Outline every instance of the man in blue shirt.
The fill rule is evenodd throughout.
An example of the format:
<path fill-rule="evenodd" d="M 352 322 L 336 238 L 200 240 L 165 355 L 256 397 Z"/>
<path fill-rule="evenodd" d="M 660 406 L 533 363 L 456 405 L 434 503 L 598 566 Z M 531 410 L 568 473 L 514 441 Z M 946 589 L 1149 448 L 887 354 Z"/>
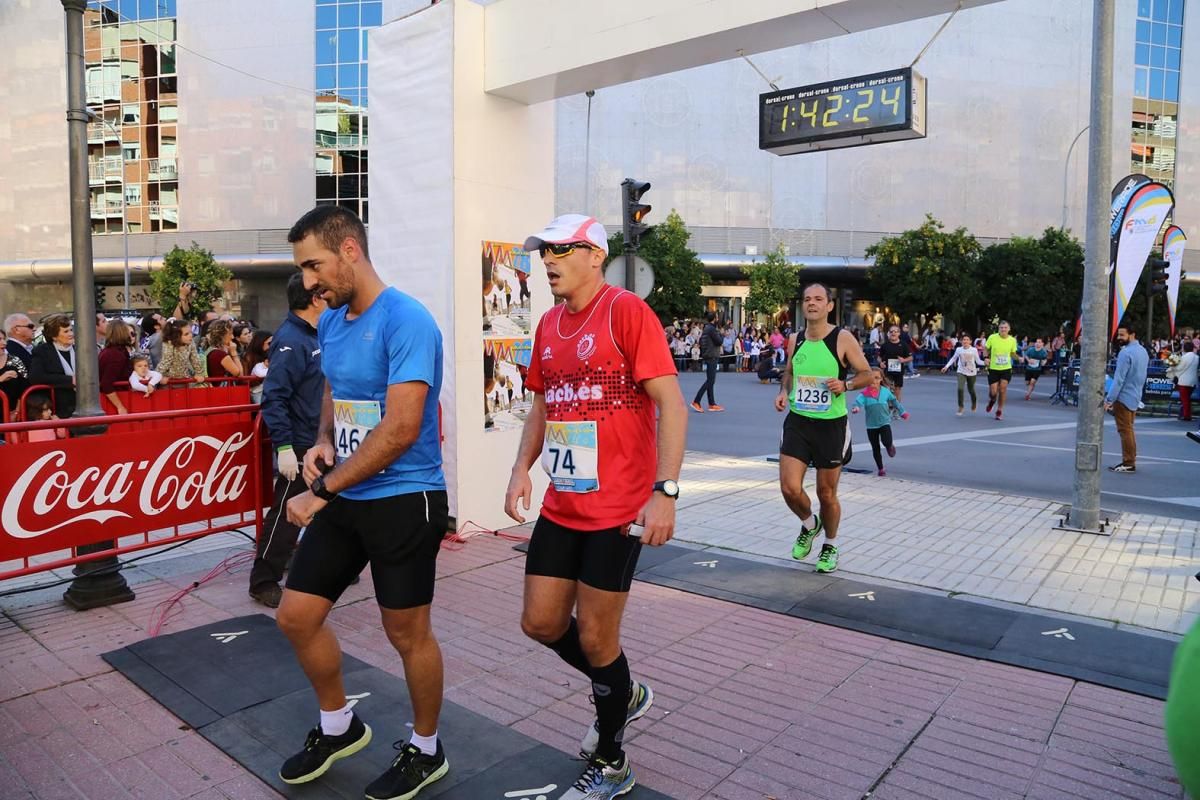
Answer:
<path fill-rule="evenodd" d="M 413 711 L 413 732 L 409 743 L 396 742 L 398 753 L 388 770 L 364 790 L 368 800 L 409 800 L 449 771 L 437 730 L 443 689 L 443 662 L 430 620 L 437 555 L 449 522 L 438 429 L 438 399 L 442 382 L 442 336 L 429 312 L 417 300 L 384 284 L 370 262 L 365 229 L 355 214 L 339 206 L 322 206 L 307 213 L 293 226 L 288 237 L 308 290 L 321 296 L 330 308 L 318 322 L 318 341 L 326 380 L 315 442 L 304 456 L 303 476 L 310 489 L 287 502 L 288 519 L 308 527 L 294 558 L 277 617 L 318 697 L 321 723 L 309 733 L 303 750 L 285 761 L 279 776 L 289 784 L 305 783 L 321 776 L 336 760 L 356 753 L 370 743 L 371 731 L 353 712 L 343 689 L 340 646 L 325 618 L 344 590 L 369 562 L 385 633 L 402 658 Z"/>
<path fill-rule="evenodd" d="M 1149 359 L 1147 351 L 1140 345 L 1135 331 L 1129 326 L 1125 325 L 1118 328 L 1117 341 L 1123 346 L 1118 356 L 1112 383 L 1106 396 L 1105 409 L 1113 413 L 1121 441 L 1122 463 L 1108 467 L 1112 472 L 1131 473 L 1136 471 L 1136 445 L 1133 427 L 1135 415 L 1141 400 L 1146 379 Z"/>
<path fill-rule="evenodd" d="M 264 382 L 261 413 L 276 452 L 277 467 L 272 506 L 265 519 L 249 581 L 249 595 L 267 607 L 278 607 L 282 596 L 279 582 L 297 541 L 300 528 L 286 519 L 285 503 L 307 488 L 299 475 L 300 464 L 316 435 L 325 383 L 321 367 L 321 350 L 317 342 L 317 323 L 327 305 L 305 288 L 302 275 L 296 272 L 287 283 L 289 314 L 272 336 L 269 357 L 270 368 Z"/>

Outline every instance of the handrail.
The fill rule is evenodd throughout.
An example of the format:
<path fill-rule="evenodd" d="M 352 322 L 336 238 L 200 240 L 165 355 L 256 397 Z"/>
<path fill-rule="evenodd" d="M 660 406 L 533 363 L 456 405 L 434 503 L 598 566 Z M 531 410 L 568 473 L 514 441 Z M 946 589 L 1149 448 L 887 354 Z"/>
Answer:
<path fill-rule="evenodd" d="M 262 382 L 262 378 L 251 376 L 214 377 L 166 378 L 157 386 L 156 390 L 163 388 L 201 388 L 212 385 L 218 384 L 226 386 L 242 382 L 252 385 L 256 382 Z M 55 392 L 58 387 L 47 384 L 34 384 L 27 388 L 18 400 L 16 412 L 21 421 L 25 421 L 27 400 L 32 393 L 46 392 L 50 394 L 52 404 L 56 401 Z M 114 385 L 123 389 L 129 389 L 128 380 L 114 383 Z"/>
<path fill-rule="evenodd" d="M 119 415 L 106 414 L 86 417 L 72 417 L 61 419 L 0 423 L 0 432 L 21 432 L 60 427 L 67 428 L 130 423 L 167 418 L 179 418 L 179 409 L 170 409 L 161 411 L 141 412 Z M 206 406 L 186 409 L 189 414 L 232 414 L 261 411 L 259 404 L 248 403 L 228 406 Z"/>

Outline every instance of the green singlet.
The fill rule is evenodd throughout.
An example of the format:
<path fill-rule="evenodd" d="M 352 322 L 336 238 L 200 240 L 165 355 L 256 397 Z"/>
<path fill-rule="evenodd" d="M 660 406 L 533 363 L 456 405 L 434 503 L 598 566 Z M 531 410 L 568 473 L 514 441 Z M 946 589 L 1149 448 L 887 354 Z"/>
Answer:
<path fill-rule="evenodd" d="M 1179 644 L 1175 654 L 1165 711 L 1165 730 L 1168 747 L 1185 790 L 1194 797 L 1200 797 L 1200 623 L 1196 623 Z"/>
<path fill-rule="evenodd" d="M 837 356 L 837 341 L 841 328 L 835 326 L 829 335 L 818 341 L 807 340 L 803 332 L 797 334 L 797 344 L 792 361 L 793 387 L 789 405 L 792 412 L 805 417 L 816 419 L 836 419 L 847 417 L 845 393 L 835 394 L 824 384 L 826 379 L 834 378 L 845 381 L 847 371 Z"/>

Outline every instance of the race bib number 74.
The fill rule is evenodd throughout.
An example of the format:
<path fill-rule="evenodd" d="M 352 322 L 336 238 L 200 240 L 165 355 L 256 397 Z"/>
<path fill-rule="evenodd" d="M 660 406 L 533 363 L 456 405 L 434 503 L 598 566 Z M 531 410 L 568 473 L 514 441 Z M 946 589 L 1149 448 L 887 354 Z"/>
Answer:
<path fill-rule="evenodd" d="M 599 490 L 597 422 L 593 421 L 554 422 L 547 421 L 541 460 L 542 467 L 550 477 L 555 489 L 560 492 L 583 493 Z"/>
<path fill-rule="evenodd" d="M 360 401 L 333 399 L 335 432 L 334 441 L 336 462 L 341 463 L 350 457 L 366 437 L 381 422 L 381 411 L 379 401 Z"/>

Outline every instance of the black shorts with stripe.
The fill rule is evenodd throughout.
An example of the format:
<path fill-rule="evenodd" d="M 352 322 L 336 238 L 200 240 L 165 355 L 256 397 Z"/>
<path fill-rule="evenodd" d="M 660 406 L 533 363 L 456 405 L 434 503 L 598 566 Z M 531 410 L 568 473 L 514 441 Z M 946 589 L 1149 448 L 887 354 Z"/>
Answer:
<path fill-rule="evenodd" d="M 797 459 L 817 469 L 837 469 L 849 464 L 852 456 L 851 430 L 847 416 L 831 419 L 812 418 L 789 411 L 784 422 L 780 450 L 781 454 Z"/>

